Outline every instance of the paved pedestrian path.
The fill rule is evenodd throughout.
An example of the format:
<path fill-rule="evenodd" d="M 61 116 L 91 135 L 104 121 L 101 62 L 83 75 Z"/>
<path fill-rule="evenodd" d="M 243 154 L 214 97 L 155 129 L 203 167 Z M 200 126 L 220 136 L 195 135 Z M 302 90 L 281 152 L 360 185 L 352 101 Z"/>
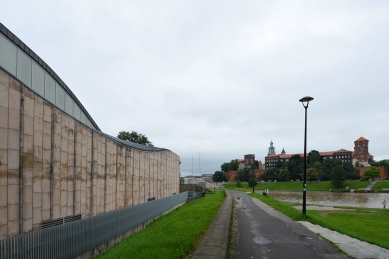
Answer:
<path fill-rule="evenodd" d="M 339 252 L 336 248 L 302 225 L 258 200 L 253 198 L 242 192 L 230 191 L 231 195 L 235 198 L 235 221 L 233 225 L 233 253 L 232 258 L 280 258 L 295 259 L 314 258 L 331 258 L 338 259 L 347 257 Z"/>
<path fill-rule="evenodd" d="M 220 209 L 212 224 L 194 253 L 187 258 L 205 259 L 228 258 L 228 248 L 230 224 L 232 205 L 232 198 L 235 201 L 234 220 L 232 227 L 233 244 L 231 249 L 233 253 L 231 258 L 264 258 L 268 259 L 277 258 L 297 258 L 302 259 L 309 258 L 323 258 L 327 259 L 332 258 L 336 259 L 345 258 L 369 259 L 373 258 L 382 259 L 389 259 L 389 250 L 373 245 L 305 221 L 296 222 L 257 199 L 253 198 L 246 193 L 234 191 L 226 191 L 227 197 Z M 339 252 L 335 247 L 325 240 L 319 237 L 317 233 L 334 243 L 351 257 L 347 257 Z M 323 206 L 310 206 L 306 209 L 324 210 L 330 210 L 334 208 Z"/>

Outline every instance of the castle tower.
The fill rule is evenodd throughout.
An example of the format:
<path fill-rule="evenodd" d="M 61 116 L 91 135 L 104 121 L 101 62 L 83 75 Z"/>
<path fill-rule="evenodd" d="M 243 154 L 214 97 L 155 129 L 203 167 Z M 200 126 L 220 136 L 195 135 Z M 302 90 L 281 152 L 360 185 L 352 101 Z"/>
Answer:
<path fill-rule="evenodd" d="M 255 157 L 255 155 L 253 154 L 246 154 L 248 155 L 244 155 L 244 163 L 245 167 L 252 167 L 250 166 L 254 163 Z"/>
<path fill-rule="evenodd" d="M 353 159 L 357 160 L 360 162 L 368 162 L 369 157 L 371 157 L 373 156 L 369 154 L 368 150 L 368 146 L 369 140 L 361 136 L 360 138 L 355 141 L 354 140 L 355 147 L 354 145 Z"/>
<path fill-rule="evenodd" d="M 275 146 L 274 148 L 273 143 L 271 139 L 270 146 L 268 151 L 268 155 L 275 154 L 276 154 L 275 151 Z"/>

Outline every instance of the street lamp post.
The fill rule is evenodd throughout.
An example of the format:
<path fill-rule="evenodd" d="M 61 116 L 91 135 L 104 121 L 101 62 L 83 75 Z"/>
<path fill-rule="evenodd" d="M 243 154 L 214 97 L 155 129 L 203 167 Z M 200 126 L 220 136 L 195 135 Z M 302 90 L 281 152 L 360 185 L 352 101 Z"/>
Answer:
<path fill-rule="evenodd" d="M 306 151 L 307 133 L 307 110 L 309 103 L 310 100 L 311 102 L 314 98 L 307 96 L 302 98 L 298 101 L 302 102 L 302 104 L 305 109 L 305 126 L 304 145 L 304 165 L 303 184 L 303 213 L 305 216 L 306 212 L 306 164 L 307 166 Z"/>

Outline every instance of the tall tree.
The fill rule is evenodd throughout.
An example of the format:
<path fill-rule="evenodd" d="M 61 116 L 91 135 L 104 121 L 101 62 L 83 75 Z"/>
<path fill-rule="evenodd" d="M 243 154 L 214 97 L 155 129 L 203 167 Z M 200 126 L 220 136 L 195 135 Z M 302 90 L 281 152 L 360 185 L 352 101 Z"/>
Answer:
<path fill-rule="evenodd" d="M 229 164 L 229 168 L 231 171 L 235 171 L 238 170 L 239 166 L 238 160 L 236 158 L 235 160 L 231 160 L 231 162 Z"/>
<path fill-rule="evenodd" d="M 219 171 L 216 171 L 213 176 L 212 178 L 214 182 L 227 182 L 228 180 L 226 176 L 225 176 L 223 172 Z"/>
<path fill-rule="evenodd" d="M 322 168 L 322 174 L 320 179 L 323 180 L 331 180 L 332 178 L 332 169 L 336 166 L 342 166 L 342 162 L 337 160 L 329 159 L 327 159 L 323 161 Z"/>
<path fill-rule="evenodd" d="M 120 131 L 117 137 L 120 139 L 125 140 L 132 142 L 149 146 L 153 146 L 152 142 L 150 142 L 146 136 L 135 131 L 132 131 L 131 133 L 127 131 Z"/>
<path fill-rule="evenodd" d="M 321 164 L 319 161 L 316 161 L 312 167 L 307 169 L 307 179 L 310 181 L 314 181 L 319 180 L 322 173 L 322 169 Z"/>
<path fill-rule="evenodd" d="M 338 188 L 342 186 L 346 179 L 346 174 L 342 166 L 340 165 L 336 165 L 332 170 L 332 177 L 331 184 L 336 188 Z"/>
<path fill-rule="evenodd" d="M 226 162 L 222 164 L 221 167 L 221 171 L 224 172 L 228 172 L 229 170 L 229 166 L 230 164 Z"/>
<path fill-rule="evenodd" d="M 278 170 L 276 169 L 270 169 L 266 170 L 264 174 L 263 173 L 260 177 L 259 176 L 260 180 L 269 181 L 269 180 L 273 181 L 277 179 L 277 174 Z"/>
<path fill-rule="evenodd" d="M 307 162 L 308 167 L 313 167 L 313 165 L 317 162 L 321 162 L 321 158 L 319 152 L 315 150 L 311 150 L 313 151 L 310 151 L 308 155 Z"/>
<path fill-rule="evenodd" d="M 238 180 L 242 182 L 248 182 L 251 178 L 252 180 L 252 174 L 249 173 L 251 172 L 250 168 L 246 168 L 239 170 L 237 176 L 236 175 L 236 180 Z"/>
<path fill-rule="evenodd" d="M 284 182 L 286 182 L 290 180 L 290 174 L 288 170 L 287 169 L 283 169 L 278 173 L 277 177 L 277 181 Z"/>
<path fill-rule="evenodd" d="M 346 177 L 347 179 L 354 180 L 360 179 L 360 177 L 359 172 L 355 171 L 353 166 L 352 163 L 348 162 L 344 162 L 342 166 L 343 166 L 344 171 L 345 171 L 347 176 Z"/>
<path fill-rule="evenodd" d="M 281 159 L 279 160 L 275 163 L 275 168 L 278 169 L 284 168 L 283 167 L 284 165 L 282 160 Z"/>
<path fill-rule="evenodd" d="M 292 181 L 293 180 L 301 179 L 301 177 L 303 170 L 303 159 L 299 156 L 301 155 L 297 154 L 291 157 L 287 164 L 287 168 L 290 173 Z"/>

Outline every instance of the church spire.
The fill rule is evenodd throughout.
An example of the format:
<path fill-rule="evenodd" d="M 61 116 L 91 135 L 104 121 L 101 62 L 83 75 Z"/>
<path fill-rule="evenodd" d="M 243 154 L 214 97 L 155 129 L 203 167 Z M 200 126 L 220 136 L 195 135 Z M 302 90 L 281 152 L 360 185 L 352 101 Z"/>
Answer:
<path fill-rule="evenodd" d="M 273 154 L 277 154 L 275 152 L 275 148 L 274 148 L 272 140 L 271 139 L 270 146 L 268 151 L 268 155 Z"/>
<path fill-rule="evenodd" d="M 284 151 L 284 146 L 283 149 L 281 153 L 282 155 L 286 154 L 285 149 Z"/>

